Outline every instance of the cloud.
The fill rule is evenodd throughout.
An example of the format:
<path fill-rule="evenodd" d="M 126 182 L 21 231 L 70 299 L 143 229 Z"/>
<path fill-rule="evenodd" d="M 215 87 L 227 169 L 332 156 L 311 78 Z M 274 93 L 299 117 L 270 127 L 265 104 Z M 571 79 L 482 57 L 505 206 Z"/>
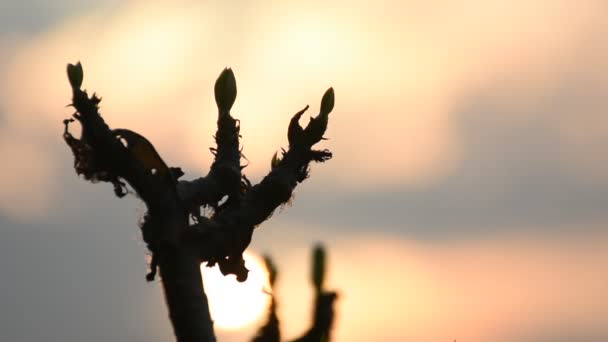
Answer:
<path fill-rule="evenodd" d="M 51 193 L 54 189 L 50 182 L 54 176 L 54 172 L 49 156 L 37 146 L 28 140 L 5 131 L 0 138 L 0 154 L 2 158 L 3 171 L 0 177 L 0 185 L 2 189 L 2 196 L 0 196 L 0 208 L 6 212 L 22 219 L 27 218 L 31 219 L 45 216 L 50 205 L 50 200 L 54 197 Z"/>
<path fill-rule="evenodd" d="M 63 20 L 67 17 L 77 15 L 94 9 L 95 11 L 106 10 L 112 6 L 117 5 L 120 1 L 112 0 L 81 0 L 77 1 L 65 0 L 56 0 L 51 2 L 42 0 L 22 0 L 18 1 L 3 1 L 0 5 L 0 30 L 3 34 L 12 33 L 32 33 L 44 31 Z"/>
<path fill-rule="evenodd" d="M 19 225 L 19 234 L 3 240 L 11 276 L 2 293 L 25 300 L 17 285 L 29 284 L 27 294 L 50 293 L 46 308 L 63 308 L 63 315 L 43 314 L 26 319 L 41 329 L 30 334 L 63 341 L 67 334 L 84 334 L 117 331 L 118 340 L 127 336 L 147 340 L 145 331 L 129 327 L 155 326 L 155 336 L 169 336 L 166 318 L 132 313 L 144 321 L 127 326 L 118 318 L 99 328 L 83 324 L 78 332 L 56 330 L 66 321 L 90 316 L 85 312 L 106 317 L 110 306 L 89 305 L 127 291 L 99 279 L 140 279 L 146 268 L 142 258 L 118 254 L 104 266 L 98 263 L 109 255 L 98 237 L 39 234 L 39 230 L 79 230 L 114 235 L 130 224 L 132 240 L 140 241 L 135 223 L 139 210 L 133 199 L 126 205 L 113 197 L 110 186 L 92 186 L 74 177 L 68 150 L 61 143 L 61 120 L 69 115 L 65 63 L 83 60 L 86 87 L 103 95 L 102 114 L 113 127 L 129 127 L 148 136 L 170 164 L 184 166 L 190 174 L 204 173 L 209 164 L 216 115 L 211 87 L 220 70 L 228 65 L 235 69 L 240 93 L 233 112 L 242 120 L 244 151 L 252 164 L 245 170 L 256 179 L 263 175 L 275 150 L 286 144 L 285 129 L 291 115 L 309 102 L 313 116 L 323 91 L 330 85 L 336 89 L 336 106 L 325 146 L 335 151 L 335 159 L 321 167 L 314 166 L 312 179 L 298 189 L 294 204 L 257 233 L 253 246 L 281 256 L 281 307 L 288 337 L 301 332 L 309 317 L 307 279 L 308 243 L 321 238 L 331 246 L 331 286 L 343 290 L 336 336 L 343 340 L 370 339 L 369 332 L 385 331 L 384 340 L 555 340 L 606 337 L 605 266 L 605 200 L 608 189 L 605 152 L 608 81 L 605 1 L 468 1 L 453 5 L 397 1 L 306 2 L 301 4 L 273 1 L 239 4 L 219 2 L 128 2 L 99 13 L 87 8 L 34 23 L 30 13 L 46 12 L 48 3 L 22 2 L 38 9 L 0 12 L 27 15 L 4 21 L 0 44 L 0 151 L 5 169 L 0 175 L 0 210 L 12 219 L 45 221 L 45 225 Z M 75 279 L 75 288 L 92 288 L 85 302 L 62 300 L 75 295 L 63 280 L 72 271 L 95 276 Z M 138 293 L 138 303 L 123 301 L 125 310 L 162 302 L 158 293 Z M 125 265 L 121 260 L 137 260 L 115 275 L 107 265 Z M 4 319 L 16 335 L 20 325 Z M 3 235 L 14 223 L 2 220 Z M 41 259 L 54 266 L 41 271 Z"/>
<path fill-rule="evenodd" d="M 559 44 L 550 49 L 537 45 L 502 52 L 512 62 L 503 69 L 488 68 L 486 58 L 480 64 L 488 69 L 479 77 L 473 77 L 458 88 L 458 94 L 446 109 L 451 137 L 457 141 L 457 158 L 445 172 L 431 182 L 410 183 L 379 177 L 359 178 L 371 185 L 367 188 L 333 185 L 314 188 L 320 193 L 312 195 L 300 194 L 289 214 L 294 221 L 328 224 L 348 230 L 384 230 L 422 239 L 469 238 L 483 234 L 528 230 L 535 233 L 588 232 L 602 230 L 607 218 L 602 199 L 608 194 L 607 159 L 601 148 L 607 144 L 608 131 L 605 112 L 608 107 L 608 41 L 594 16 L 589 13 L 588 22 L 582 23 Z M 536 39 L 545 38 L 548 29 L 558 24 L 550 21 L 535 28 L 544 33 Z M 356 167 L 352 166 L 347 171 L 360 176 Z M 315 171 L 313 177 L 324 177 L 321 171 Z M 378 162 L 378 169 L 391 164 Z M 380 149 L 378 153 L 398 157 Z M 577 9 L 577 19 L 584 11 Z M 373 157 L 367 163 L 375 165 Z M 525 50 L 536 55 L 524 54 Z"/>
<path fill-rule="evenodd" d="M 130 233 L 124 229 L 120 232 L 110 229 L 106 221 L 100 219 L 90 223 L 91 229 L 83 230 L 76 226 L 48 228 L 48 224 L 20 224 L 12 222 L 0 214 L 0 260 L 5 277 L 0 286 L 0 301 L 5 309 L 0 310 L 0 327 L 2 339 L 13 341 L 33 341 L 37 340 L 54 341 L 167 341 L 173 336 L 164 306 L 161 286 L 146 286 L 145 280 L 146 266 L 143 243 L 139 244 L 129 237 Z"/>
<path fill-rule="evenodd" d="M 302 246 L 322 230 L 329 254 L 328 288 L 340 291 L 335 335 L 336 340 L 353 341 L 382 340 L 387 341 L 420 340 L 512 341 L 515 337 L 529 340 L 534 336 L 541 340 L 553 340 L 568 337 L 578 340 L 590 336 L 608 336 L 605 326 L 607 305 L 603 287 L 608 279 L 602 270 L 608 257 L 603 248 L 607 238 L 603 232 L 590 237 L 532 237 L 525 233 L 506 236 L 428 243 L 403 239 L 393 234 L 331 232 L 330 227 L 302 225 L 288 229 L 278 225 L 276 230 L 259 232 L 255 245 L 267 248 L 277 257 L 279 276 L 277 292 L 281 317 L 289 317 L 282 320 L 285 336 L 294 337 L 305 329 L 310 307 L 311 291 L 308 277 L 310 250 Z M 292 244 L 292 234 L 299 235 Z"/>
<path fill-rule="evenodd" d="M 312 189 L 330 188 L 340 192 L 382 199 L 384 188 L 405 194 L 394 202 L 368 208 L 383 213 L 383 207 L 418 208 L 425 216 L 451 209 L 457 216 L 472 216 L 480 208 L 479 217 L 527 216 L 518 198 L 526 198 L 530 213 L 538 206 L 556 208 L 546 190 L 561 191 L 557 197 L 564 200 L 567 190 L 575 193 L 574 198 L 596 198 L 595 182 L 603 182 L 605 159 L 596 150 L 605 143 L 601 109 L 606 107 L 606 48 L 601 1 L 587 1 L 574 7 L 569 1 L 493 3 L 471 0 L 454 6 L 388 1 L 373 7 L 361 2 L 325 5 L 322 12 L 317 2 L 296 5 L 272 1 L 259 2 L 256 6 L 189 2 L 174 3 L 133 1 L 104 12 L 83 11 L 57 21 L 50 29 L 10 45 L 12 53 L 5 59 L 0 106 L 4 115 L 4 130 L 26 138 L 34 147 L 26 159 L 37 160 L 34 150 L 43 151 L 50 170 L 58 170 L 64 161 L 47 147 L 57 140 L 61 120 L 71 113 L 64 107 L 70 96 L 64 72 L 66 62 L 84 61 L 86 87 L 103 95 L 102 113 L 112 127 L 129 127 L 147 136 L 170 164 L 183 166 L 191 175 L 204 173 L 212 158 L 206 147 L 212 146 L 216 112 L 211 89 L 216 76 L 228 64 L 235 69 L 240 93 L 233 112 L 241 119 L 244 151 L 251 163 L 246 172 L 256 181 L 267 171 L 273 152 L 286 145 L 285 128 L 291 115 L 309 102 L 313 116 L 323 91 L 331 84 L 336 90 L 337 104 L 324 145 L 336 153 L 333 161 L 313 171 Z M 52 175 L 41 172 L 40 187 L 51 183 Z M 4 139 L 7 151 L 19 140 Z M 522 207 L 509 213 L 511 206 Z"/>

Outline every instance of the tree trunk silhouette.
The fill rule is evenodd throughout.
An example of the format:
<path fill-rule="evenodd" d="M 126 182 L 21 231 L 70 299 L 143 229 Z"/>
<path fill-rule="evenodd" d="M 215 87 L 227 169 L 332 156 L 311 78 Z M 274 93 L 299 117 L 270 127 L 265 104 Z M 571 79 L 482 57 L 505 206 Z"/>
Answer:
<path fill-rule="evenodd" d="M 305 129 L 298 122 L 308 106 L 293 116 L 288 127 L 289 148 L 273 158 L 270 171 L 259 184 L 253 186 L 242 172 L 239 128 L 240 122 L 231 116 L 230 111 L 236 97 L 236 82 L 232 71 L 225 68 L 215 83 L 215 98 L 218 108 L 217 130 L 215 135 L 216 147 L 210 150 L 216 156 L 207 175 L 191 181 L 178 180 L 184 174 L 179 167 L 169 167 L 146 138 L 128 129 L 110 129 L 99 113 L 100 98 L 81 89 L 83 74 L 82 65 L 68 65 L 68 76 L 72 89 L 72 105 L 76 110 L 72 118 L 65 120 L 64 139 L 74 153 L 74 166 L 77 173 L 92 182 L 108 182 L 113 184 L 116 196 L 122 197 L 128 193 L 128 185 L 148 207 L 141 226 L 143 238 L 152 255 L 148 280 L 152 281 L 159 270 L 170 318 L 177 341 L 215 341 L 212 323 L 200 273 L 200 264 L 205 261 L 209 267 L 217 264 L 224 275 L 235 274 L 238 281 L 246 281 L 247 273 L 242 254 L 251 241 L 254 228 L 270 217 L 277 207 L 289 201 L 296 186 L 308 177 L 310 161 L 321 162 L 331 159 L 332 155 L 328 150 L 315 150 L 311 147 L 323 138 L 334 102 L 333 88 L 329 88 L 323 97 L 319 116 L 311 119 Z M 79 140 L 69 132 L 69 126 L 75 119 L 83 126 Z M 200 207 L 212 208 L 213 214 L 208 217 L 200 215 Z"/>

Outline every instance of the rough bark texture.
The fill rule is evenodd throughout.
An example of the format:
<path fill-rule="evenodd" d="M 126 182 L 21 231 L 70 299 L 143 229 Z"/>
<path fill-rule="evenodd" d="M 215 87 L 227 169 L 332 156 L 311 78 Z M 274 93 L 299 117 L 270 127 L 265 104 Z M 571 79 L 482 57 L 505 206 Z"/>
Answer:
<path fill-rule="evenodd" d="M 310 161 L 322 162 L 331 158 L 331 152 L 313 150 L 312 146 L 321 140 L 327 127 L 328 115 L 333 107 L 333 89 L 329 89 L 323 97 L 320 114 L 303 129 L 298 122 L 307 107 L 292 118 L 288 129 L 289 149 L 273 159 L 271 172 L 258 184 L 253 186 L 241 172 L 243 168 L 240 164 L 239 123 L 229 112 L 236 97 L 236 82 L 230 69 L 224 70 L 216 82 L 215 95 L 218 111 L 217 131 L 215 136 L 217 147 L 211 149 L 215 159 L 207 175 L 191 181 L 178 181 L 183 174 L 180 168 L 167 166 L 150 142 L 141 135 L 126 129 L 110 129 L 98 112 L 100 99 L 94 93 L 91 97 L 81 87 L 83 76 L 82 67 L 78 64 L 68 66 L 68 75 L 73 92 L 72 105 L 76 110 L 72 118 L 65 120 L 64 139 L 72 150 L 75 158 L 74 166 L 77 173 L 83 175 L 86 180 L 112 183 L 117 196 L 121 197 L 128 193 L 127 184 L 146 203 L 147 211 L 141 226 L 143 238 L 152 254 L 151 269 L 147 279 L 152 281 L 159 269 L 171 321 L 177 341 L 215 341 L 207 299 L 203 290 L 199 264 L 206 262 L 209 267 L 217 263 L 223 274 L 236 274 L 238 281 L 245 281 L 248 274 L 241 254 L 249 244 L 255 227 L 270 217 L 276 208 L 290 199 L 297 184 L 308 177 Z M 77 139 L 69 131 L 69 125 L 75 118 L 82 126 L 81 138 Z M 200 206 L 213 208 L 213 214 L 209 217 L 200 216 Z"/>

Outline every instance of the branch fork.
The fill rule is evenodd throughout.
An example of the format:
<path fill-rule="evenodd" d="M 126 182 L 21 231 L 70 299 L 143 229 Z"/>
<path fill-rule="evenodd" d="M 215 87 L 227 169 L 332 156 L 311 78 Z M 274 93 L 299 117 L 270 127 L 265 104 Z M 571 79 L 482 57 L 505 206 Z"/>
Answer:
<path fill-rule="evenodd" d="M 127 185 L 144 201 L 148 210 L 141 226 L 143 238 L 152 254 L 151 270 L 146 279 L 153 280 L 159 267 L 174 330 L 179 341 L 209 341 L 213 334 L 206 299 L 202 288 L 199 265 L 204 262 L 211 266 L 217 263 L 223 274 L 235 274 L 238 281 L 246 281 L 247 273 L 242 254 L 251 241 L 254 228 L 270 217 L 276 208 L 289 201 L 296 186 L 309 176 L 311 162 L 325 162 L 333 157 L 329 150 L 316 150 L 312 147 L 323 139 L 328 123 L 328 117 L 334 106 L 334 91 L 330 87 L 323 96 L 319 115 L 311 119 L 305 128 L 298 123 L 308 106 L 293 116 L 288 127 L 289 148 L 273 158 L 270 171 L 259 184 L 252 185 L 243 172 L 240 158 L 244 158 L 240 145 L 240 122 L 229 113 L 237 96 L 236 80 L 231 69 L 224 69 L 215 83 L 215 99 L 218 109 L 217 129 L 215 135 L 216 147 L 210 149 L 215 158 L 207 175 L 191 180 L 179 180 L 184 175 L 180 167 L 169 167 L 147 138 L 129 129 L 110 129 L 99 112 L 100 98 L 95 94 L 89 96 L 86 90 L 81 89 L 84 76 L 81 63 L 67 65 L 67 72 L 72 91 L 72 106 L 76 111 L 71 118 L 65 120 L 63 138 L 74 154 L 74 166 L 76 173 L 93 182 L 110 182 L 116 195 L 121 198 L 129 192 Z M 68 125 L 77 120 L 82 127 L 81 137 L 77 138 L 70 133 Z M 213 214 L 207 217 L 200 214 L 201 206 L 212 209 Z"/>

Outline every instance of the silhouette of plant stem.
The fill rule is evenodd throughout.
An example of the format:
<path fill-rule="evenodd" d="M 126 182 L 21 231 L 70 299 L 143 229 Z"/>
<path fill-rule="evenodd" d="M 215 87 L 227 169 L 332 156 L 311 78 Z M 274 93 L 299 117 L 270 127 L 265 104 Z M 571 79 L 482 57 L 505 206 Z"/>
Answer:
<path fill-rule="evenodd" d="M 280 329 L 279 322 L 276 311 L 277 305 L 274 286 L 278 273 L 277 269 L 271 257 L 266 255 L 264 258 L 266 268 L 268 272 L 269 276 L 268 282 L 270 286 L 270 290 L 269 294 L 271 297 L 271 301 L 268 312 L 268 317 L 266 322 L 258 331 L 256 335 L 252 340 L 252 342 L 280 342 Z"/>
<path fill-rule="evenodd" d="M 333 325 L 334 317 L 334 304 L 337 297 L 337 293 L 333 291 L 327 291 L 323 289 L 323 285 L 326 271 L 326 253 L 323 245 L 317 244 L 313 250 L 312 270 L 311 277 L 315 292 L 315 302 L 313 312 L 313 319 L 311 328 L 301 337 L 293 341 L 296 342 L 329 342 L 331 337 L 330 333 Z M 269 282 L 273 290 L 271 302 L 266 323 L 258 331 L 252 342 L 276 342 L 280 341 L 280 331 L 279 322 L 276 312 L 276 299 L 274 295 L 274 284 L 276 280 L 277 272 L 276 266 L 270 257 L 265 257 L 265 261 L 269 274 Z"/>
<path fill-rule="evenodd" d="M 315 298 L 312 327 L 301 337 L 293 341 L 296 342 L 329 342 L 331 337 L 330 334 L 334 319 L 334 303 L 337 298 L 337 293 L 333 291 L 326 291 L 323 286 L 326 272 L 326 253 L 324 247 L 319 244 L 313 248 L 312 269 L 312 280 L 315 293 Z"/>
<path fill-rule="evenodd" d="M 242 253 L 249 244 L 255 227 L 270 217 L 276 208 L 290 199 L 296 186 L 308 177 L 310 161 L 323 162 L 333 157 L 329 150 L 313 150 L 313 146 L 322 139 L 327 127 L 328 116 L 333 108 L 334 94 L 331 88 L 323 95 L 320 114 L 303 129 L 299 124 L 299 119 L 308 107 L 294 115 L 288 127 L 289 148 L 278 157 L 273 158 L 270 171 L 259 184 L 253 186 L 242 172 L 239 128 L 239 121 L 231 116 L 230 110 L 236 98 L 236 82 L 232 71 L 225 68 L 215 83 L 215 98 L 218 108 L 217 130 L 215 135 L 216 147 L 211 149 L 215 157 L 207 175 L 191 181 L 178 180 L 184 174 L 179 167 L 169 167 L 146 138 L 128 129 L 110 129 L 98 111 L 100 98 L 81 89 L 83 78 L 83 67 L 78 63 L 67 67 L 68 76 L 72 89 L 72 105 L 76 110 L 72 118 L 65 120 L 64 139 L 73 152 L 75 172 L 91 182 L 110 182 L 116 195 L 122 197 L 128 193 L 127 185 L 145 202 L 147 210 L 141 225 L 143 239 L 152 254 L 151 269 L 146 278 L 151 282 L 159 269 L 170 318 L 177 341 L 215 341 L 207 299 L 202 286 L 200 264 L 205 261 L 209 267 L 218 264 L 223 275 L 236 274 L 238 281 L 246 281 L 247 275 Z M 69 131 L 69 124 L 75 120 L 82 126 L 81 137 L 76 139 Z M 208 217 L 200 215 L 200 206 L 213 208 L 213 214 Z"/>

